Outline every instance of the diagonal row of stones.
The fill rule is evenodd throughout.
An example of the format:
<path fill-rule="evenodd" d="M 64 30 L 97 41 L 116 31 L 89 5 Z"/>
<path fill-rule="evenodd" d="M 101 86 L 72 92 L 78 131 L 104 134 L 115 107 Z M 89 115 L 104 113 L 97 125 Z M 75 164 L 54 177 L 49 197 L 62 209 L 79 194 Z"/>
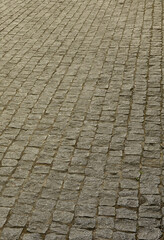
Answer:
<path fill-rule="evenodd" d="M 163 106 L 163 65 L 162 61 L 163 51 L 163 3 L 159 0 L 79 0 L 33 0 L 5 0 L 0 3 L 0 153 L 0 240 L 84 240 L 103 240 L 107 239 L 118 240 L 159 240 L 163 238 L 163 205 L 164 201 L 163 180 L 163 123 L 164 119 Z"/>

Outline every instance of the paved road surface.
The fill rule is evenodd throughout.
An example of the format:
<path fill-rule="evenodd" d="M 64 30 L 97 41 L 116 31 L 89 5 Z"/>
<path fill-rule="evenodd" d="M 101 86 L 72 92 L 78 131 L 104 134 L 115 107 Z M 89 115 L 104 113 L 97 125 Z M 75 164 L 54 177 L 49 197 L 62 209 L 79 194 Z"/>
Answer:
<path fill-rule="evenodd" d="M 163 73 L 164 65 L 162 61 L 164 37 L 163 19 L 164 15 L 163 0 L 0 0 L 0 7 L 0 190 L 0 240 L 136 240 L 155 240 L 164 239 L 163 231 L 164 227 L 164 187 L 164 163 L 163 158 L 164 140 L 163 136 L 164 118 L 163 102 L 164 82 Z"/>

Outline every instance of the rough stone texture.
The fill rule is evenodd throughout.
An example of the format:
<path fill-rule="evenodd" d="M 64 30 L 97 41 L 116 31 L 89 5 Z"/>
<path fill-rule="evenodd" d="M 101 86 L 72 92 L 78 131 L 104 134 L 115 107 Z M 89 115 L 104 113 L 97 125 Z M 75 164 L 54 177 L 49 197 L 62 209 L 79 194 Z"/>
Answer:
<path fill-rule="evenodd" d="M 164 239 L 164 165 L 163 161 L 164 147 L 163 127 L 164 123 L 164 111 L 163 104 L 164 80 L 163 76 L 164 62 L 163 58 L 164 54 L 164 4 L 162 0 L 4 0 L 0 2 L 0 187 L 0 240 L 137 240 L 159 240 Z"/>

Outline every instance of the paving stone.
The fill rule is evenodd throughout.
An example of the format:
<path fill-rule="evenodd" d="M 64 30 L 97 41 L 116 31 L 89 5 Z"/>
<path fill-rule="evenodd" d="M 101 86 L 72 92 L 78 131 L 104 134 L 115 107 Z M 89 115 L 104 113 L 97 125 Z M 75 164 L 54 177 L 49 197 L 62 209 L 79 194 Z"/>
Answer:
<path fill-rule="evenodd" d="M 12 214 L 9 219 L 7 225 L 7 226 L 12 227 L 24 227 L 26 224 L 28 217 L 29 216 L 24 214 L 20 215 L 16 214 Z"/>
<path fill-rule="evenodd" d="M 135 240 L 135 234 L 130 233 L 116 232 L 113 234 L 113 240 Z"/>
<path fill-rule="evenodd" d="M 159 206 L 159 208 L 161 204 L 160 200 L 160 198 L 161 200 L 160 195 L 142 195 L 140 199 L 140 200 L 142 204 L 142 205 L 149 206 Z"/>
<path fill-rule="evenodd" d="M 2 232 L 1 237 L 0 239 L 3 240 L 7 240 L 5 239 L 11 240 L 13 240 L 11 239 L 15 240 L 19 239 L 21 233 L 23 229 L 19 228 L 4 228 Z"/>
<path fill-rule="evenodd" d="M 28 227 L 28 231 L 34 233 L 45 233 L 47 231 L 49 224 L 48 224 L 50 216 L 51 216 L 50 212 L 45 212 L 47 213 L 39 211 L 36 210 L 33 214 L 31 218 L 30 219 Z"/>
<path fill-rule="evenodd" d="M 50 227 L 50 232 L 52 232 L 58 235 L 67 235 L 69 231 L 69 229 L 68 225 L 60 223 L 54 222 L 53 221 Z"/>
<path fill-rule="evenodd" d="M 139 204 L 138 201 L 137 197 L 120 197 L 118 201 L 118 205 L 124 207 L 130 207 L 134 208 L 138 207 Z"/>
<path fill-rule="evenodd" d="M 99 227 L 100 228 L 107 228 L 107 227 L 111 229 L 115 228 L 114 227 L 114 218 L 113 218 L 106 216 L 99 216 L 97 220 L 97 224 Z"/>
<path fill-rule="evenodd" d="M 115 208 L 114 207 L 104 206 L 100 206 L 99 208 L 98 215 L 103 216 L 115 216 Z"/>
<path fill-rule="evenodd" d="M 0 197 L 0 207 L 8 207 L 6 208 L 11 207 L 13 206 L 15 202 L 15 198 L 13 197 Z"/>
<path fill-rule="evenodd" d="M 48 234 L 47 233 L 45 240 L 65 240 L 66 238 L 66 236 L 64 235 L 57 235 L 53 233 L 51 234 L 52 233 Z"/>
<path fill-rule="evenodd" d="M 79 217 L 77 217 L 76 219 L 75 217 L 74 225 L 78 227 L 78 228 L 87 229 L 94 229 L 96 225 L 96 222 L 94 218 Z"/>
<path fill-rule="evenodd" d="M 149 239 L 151 240 L 156 239 L 160 239 L 162 237 L 162 233 L 159 228 L 153 228 L 147 227 L 149 228 L 144 228 L 140 229 L 138 235 L 138 239 Z"/>
<path fill-rule="evenodd" d="M 76 207 L 75 212 L 75 216 L 88 217 L 94 217 L 96 214 L 96 210 L 97 210 L 95 206 L 95 205 L 92 204 L 88 205 L 90 204 L 86 204 L 84 205 L 80 205 Z"/>
<path fill-rule="evenodd" d="M 42 238 L 43 237 L 39 234 L 32 234 L 26 233 L 28 234 L 24 234 L 23 239 L 24 240 L 41 240 Z"/>
<path fill-rule="evenodd" d="M 130 219 L 137 220 L 137 212 L 136 211 L 124 208 L 120 208 L 116 210 L 116 214 L 117 218 L 124 219 Z"/>
<path fill-rule="evenodd" d="M 132 232 L 136 232 L 136 221 L 124 219 L 118 219 L 117 221 L 116 219 L 115 227 L 117 230 L 122 231 L 128 231 L 130 230 Z"/>
<path fill-rule="evenodd" d="M 107 239 L 112 238 L 113 231 L 109 229 L 97 229 L 95 232 L 95 239 Z"/>
<path fill-rule="evenodd" d="M 74 228 L 72 228 L 70 233 L 69 238 L 70 240 L 74 240 L 77 239 L 75 240 L 82 239 L 91 240 L 92 238 L 92 232 L 87 230 L 78 229 Z"/>
<path fill-rule="evenodd" d="M 139 218 L 138 222 L 139 226 L 148 227 L 150 226 L 155 227 L 159 227 L 160 225 L 160 219 L 148 218 Z"/>
<path fill-rule="evenodd" d="M 66 224 L 70 224 L 72 221 L 74 216 L 75 215 L 69 212 L 59 211 L 55 211 L 53 215 L 53 221 L 58 222 L 60 222 Z"/>
<path fill-rule="evenodd" d="M 161 218 L 160 208 L 157 206 L 140 206 L 139 209 L 139 216 L 141 217 L 154 218 L 156 219 Z"/>

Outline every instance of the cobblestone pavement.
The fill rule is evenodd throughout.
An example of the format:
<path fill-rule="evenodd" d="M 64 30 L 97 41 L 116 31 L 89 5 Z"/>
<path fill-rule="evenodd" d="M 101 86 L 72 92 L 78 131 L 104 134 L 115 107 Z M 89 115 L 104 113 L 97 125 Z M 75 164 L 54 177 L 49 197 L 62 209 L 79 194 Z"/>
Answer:
<path fill-rule="evenodd" d="M 0 0 L 0 7 L 0 190 L 0 240 L 136 240 L 155 240 L 164 239 L 163 231 L 164 227 L 164 164 L 163 160 L 164 140 L 162 132 L 164 125 L 163 93 L 164 85 L 162 57 L 164 36 L 163 19 L 164 12 L 163 0 Z"/>

